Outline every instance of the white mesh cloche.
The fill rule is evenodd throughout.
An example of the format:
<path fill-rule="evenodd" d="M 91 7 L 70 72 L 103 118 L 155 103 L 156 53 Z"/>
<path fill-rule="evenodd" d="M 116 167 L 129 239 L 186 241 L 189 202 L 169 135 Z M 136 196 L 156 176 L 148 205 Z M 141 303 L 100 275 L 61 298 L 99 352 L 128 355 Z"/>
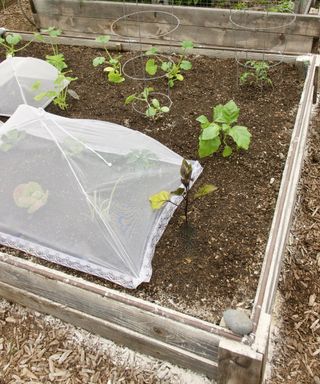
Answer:
<path fill-rule="evenodd" d="M 133 288 L 142 282 L 149 281 L 152 273 L 151 262 L 156 245 L 176 207 L 168 202 L 162 210 L 155 211 L 150 208 L 149 197 L 162 190 L 173 191 L 181 185 L 180 172 L 182 157 L 155 140 L 139 132 L 113 123 L 90 120 L 70 119 L 50 114 L 40 109 L 22 105 L 6 123 L 0 127 L 0 243 L 23 250 L 29 253 L 53 262 L 110 280 L 128 288 Z M 199 162 L 193 162 L 193 180 L 197 179 L 202 170 Z M 181 202 L 181 197 L 175 197 L 175 203 Z"/>
<path fill-rule="evenodd" d="M 32 106 L 45 108 L 51 102 L 53 98 L 44 97 L 41 101 L 36 101 L 34 98 L 42 92 L 57 90 L 61 91 L 69 82 L 65 81 L 61 84 L 57 85 L 54 83 L 58 76 L 59 72 L 54 66 L 42 60 L 29 57 L 10 57 L 0 63 L 0 115 L 5 116 L 11 116 L 20 104 L 26 104 Z"/>

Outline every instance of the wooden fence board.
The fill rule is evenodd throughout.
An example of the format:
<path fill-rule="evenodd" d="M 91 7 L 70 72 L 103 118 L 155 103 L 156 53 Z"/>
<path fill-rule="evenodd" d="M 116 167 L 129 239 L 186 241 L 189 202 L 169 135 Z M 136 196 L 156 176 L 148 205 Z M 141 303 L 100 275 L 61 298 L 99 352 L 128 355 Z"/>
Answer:
<path fill-rule="evenodd" d="M 265 13 L 257 11 L 232 11 L 224 9 L 193 7 L 170 6 L 155 4 L 150 5 L 144 4 L 121 3 L 104 1 L 52 0 L 34 0 L 38 14 L 49 15 L 108 19 L 113 21 L 125 14 L 133 13 L 138 11 L 153 11 L 144 14 L 140 17 L 147 22 L 152 21 L 156 18 L 160 20 L 170 21 L 171 16 L 165 16 L 156 11 L 166 12 L 174 15 L 179 18 L 181 26 L 191 26 L 232 29 L 232 23 L 229 21 L 231 12 L 235 22 L 240 21 L 239 17 L 250 26 L 261 28 L 287 25 L 293 20 L 293 15 L 281 13 Z M 296 15 L 296 20 L 292 25 L 279 28 L 278 32 L 311 36 L 318 36 L 320 32 L 319 18 L 311 15 Z"/>
<path fill-rule="evenodd" d="M 136 35 L 130 40 L 138 40 L 139 33 L 143 35 L 142 42 L 148 39 L 156 41 L 160 40 L 169 44 L 179 42 L 185 40 L 191 40 L 202 45 L 211 45 L 229 47 L 237 47 L 245 49 L 255 49 L 259 48 L 273 52 L 290 52 L 294 53 L 307 52 L 311 51 L 313 43 L 313 38 L 308 36 L 292 35 L 285 35 L 278 33 L 271 33 L 243 31 L 237 31 L 230 29 L 222 29 L 202 27 L 188 26 L 178 28 L 173 35 L 169 34 L 159 38 L 153 38 L 154 33 L 162 34 L 163 30 L 159 29 L 156 31 L 153 23 L 143 23 L 141 26 L 140 32 L 136 27 L 131 35 Z M 54 26 L 61 29 L 67 34 L 71 34 L 75 32 L 81 34 L 107 34 L 112 35 L 110 28 L 111 24 L 110 20 L 79 17 L 38 15 L 41 26 Z M 130 33 L 133 29 L 131 24 L 128 24 L 123 31 L 119 31 L 121 35 Z M 115 35 L 112 36 L 119 40 L 127 40 Z"/>

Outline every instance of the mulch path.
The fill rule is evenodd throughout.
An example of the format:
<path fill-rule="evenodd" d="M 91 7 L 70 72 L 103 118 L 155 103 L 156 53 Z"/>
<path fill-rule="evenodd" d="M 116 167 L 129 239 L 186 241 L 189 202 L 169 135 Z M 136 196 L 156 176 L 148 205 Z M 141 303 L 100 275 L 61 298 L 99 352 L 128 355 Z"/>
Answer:
<path fill-rule="evenodd" d="M 320 159 L 319 151 L 320 141 L 320 111 L 319 106 L 313 118 L 312 133 L 309 143 L 308 153 L 301 180 L 299 197 L 295 219 L 288 246 L 279 288 L 279 295 L 280 307 L 276 314 L 279 319 L 278 329 L 273 337 L 274 354 L 271 362 L 272 368 L 272 379 L 268 384 L 278 384 L 282 383 L 291 384 L 320 384 L 320 282 L 319 278 L 320 270 Z"/>

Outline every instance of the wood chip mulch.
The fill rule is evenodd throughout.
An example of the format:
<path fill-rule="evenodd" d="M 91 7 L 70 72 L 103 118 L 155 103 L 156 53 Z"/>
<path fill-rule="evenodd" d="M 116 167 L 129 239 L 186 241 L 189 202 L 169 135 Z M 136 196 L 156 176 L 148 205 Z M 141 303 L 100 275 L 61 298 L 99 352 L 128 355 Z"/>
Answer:
<path fill-rule="evenodd" d="M 62 322 L 50 316 L 46 316 L 0 299 L 0 384 L 49 384 L 53 383 L 70 384 L 193 384 L 208 384 L 212 382 L 203 377 L 181 369 L 170 364 L 135 353 L 127 348 L 120 347 L 109 341 L 93 335 L 83 330 Z"/>
<path fill-rule="evenodd" d="M 284 264 L 279 290 L 280 309 L 276 316 L 280 318 L 280 328 L 275 330 L 273 345 L 274 350 L 271 364 L 272 379 L 267 383 L 272 384 L 320 384 L 320 265 L 320 134 L 320 109 L 318 105 L 313 118 L 312 134 L 310 138 L 308 152 L 301 181 L 300 192 L 295 219 Z"/>

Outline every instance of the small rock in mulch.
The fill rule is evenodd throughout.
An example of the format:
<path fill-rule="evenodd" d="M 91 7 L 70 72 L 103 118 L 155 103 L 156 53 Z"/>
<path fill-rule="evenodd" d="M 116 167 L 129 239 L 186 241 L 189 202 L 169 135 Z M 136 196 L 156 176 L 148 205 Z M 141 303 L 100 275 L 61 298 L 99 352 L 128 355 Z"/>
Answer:
<path fill-rule="evenodd" d="M 223 317 L 225 323 L 228 328 L 233 332 L 239 335 L 246 335 L 252 332 L 253 327 L 253 323 L 247 315 L 247 314 L 239 310 L 229 309 L 224 312 Z"/>

